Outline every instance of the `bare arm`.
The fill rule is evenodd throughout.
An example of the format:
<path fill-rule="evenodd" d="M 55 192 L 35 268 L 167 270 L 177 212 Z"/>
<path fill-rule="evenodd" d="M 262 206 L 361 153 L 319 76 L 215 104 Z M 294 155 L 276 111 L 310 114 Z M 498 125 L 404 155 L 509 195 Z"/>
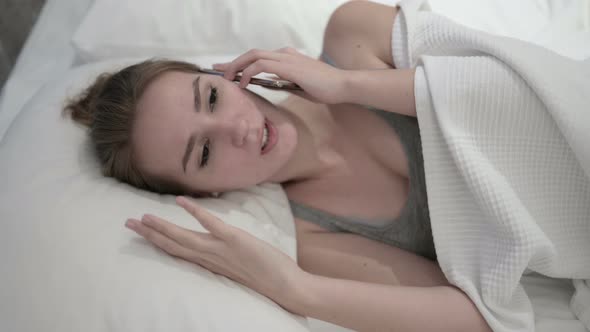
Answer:
<path fill-rule="evenodd" d="M 359 70 L 351 71 L 346 75 L 345 90 L 346 102 L 364 105 L 369 105 L 384 110 L 410 116 L 416 117 L 416 113 L 414 89 L 414 79 L 415 69 L 385 69 L 383 70 Z"/>
<path fill-rule="evenodd" d="M 355 234 L 349 233 L 317 232 L 305 231 L 306 222 L 296 217 L 298 265 L 307 272 L 328 277 L 392 285 L 417 286 L 425 287 L 449 285 L 447 280 L 436 261 L 432 261 L 408 251 Z"/>
<path fill-rule="evenodd" d="M 299 295 L 292 308 L 298 314 L 330 322 L 341 326 L 359 331 L 401 331 L 405 332 L 422 331 L 476 332 L 481 331 L 492 332 L 490 328 L 475 306 L 465 294 L 453 286 L 415 287 L 386 285 L 332 278 L 310 274 L 305 274 L 297 287 Z"/>
<path fill-rule="evenodd" d="M 345 102 L 371 106 L 388 111 L 416 117 L 414 89 L 414 69 L 393 69 L 393 61 L 391 53 L 391 32 L 398 8 L 364 1 L 352 1 L 341 6 L 332 14 L 324 35 L 324 53 L 333 61 L 337 67 L 347 70 L 344 95 L 346 97 Z"/>
<path fill-rule="evenodd" d="M 306 230 L 306 223 L 296 219 L 298 263 L 304 272 L 294 282 L 288 295 L 283 298 L 287 300 L 289 310 L 302 315 L 330 322 L 348 328 L 361 331 L 491 331 L 472 301 L 459 289 L 449 284 L 437 263 L 410 252 L 351 233 L 318 232 Z"/>
<path fill-rule="evenodd" d="M 224 71 L 224 77 L 233 80 L 237 72 L 242 71 L 240 87 L 245 88 L 253 76 L 263 72 L 271 73 L 296 83 L 303 89 L 305 98 L 327 104 L 350 103 L 373 106 L 388 111 L 416 117 L 414 93 L 414 69 L 393 69 L 391 55 L 391 30 L 397 12 L 396 8 L 364 1 L 353 1 L 338 8 L 331 17 L 324 36 L 324 55 L 328 57 L 338 69 L 334 68 L 303 55 L 293 49 L 285 48 L 275 51 L 251 50 L 228 63 L 214 65 L 215 69 Z"/>

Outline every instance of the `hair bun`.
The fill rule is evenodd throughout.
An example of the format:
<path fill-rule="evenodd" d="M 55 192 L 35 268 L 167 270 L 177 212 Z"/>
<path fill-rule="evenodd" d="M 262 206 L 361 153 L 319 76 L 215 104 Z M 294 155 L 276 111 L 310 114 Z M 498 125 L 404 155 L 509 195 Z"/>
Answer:
<path fill-rule="evenodd" d="M 70 115 L 74 121 L 86 126 L 90 127 L 93 121 L 96 110 L 95 104 L 108 82 L 112 78 L 112 73 L 103 73 L 96 78 L 93 84 L 92 84 L 78 95 L 68 100 L 66 105 L 63 110 L 63 115 Z"/>

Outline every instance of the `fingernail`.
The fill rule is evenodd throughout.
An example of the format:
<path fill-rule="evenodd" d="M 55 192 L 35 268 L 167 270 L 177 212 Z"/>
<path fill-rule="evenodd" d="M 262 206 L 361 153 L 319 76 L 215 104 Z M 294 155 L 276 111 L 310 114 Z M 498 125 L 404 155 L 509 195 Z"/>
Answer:
<path fill-rule="evenodd" d="M 136 227 L 136 223 L 132 220 L 128 219 L 127 220 L 125 224 L 126 227 L 132 229 L 134 229 Z"/>
<path fill-rule="evenodd" d="M 155 221 L 154 217 L 148 214 L 145 214 L 142 219 L 142 222 L 147 223 L 154 221 Z"/>

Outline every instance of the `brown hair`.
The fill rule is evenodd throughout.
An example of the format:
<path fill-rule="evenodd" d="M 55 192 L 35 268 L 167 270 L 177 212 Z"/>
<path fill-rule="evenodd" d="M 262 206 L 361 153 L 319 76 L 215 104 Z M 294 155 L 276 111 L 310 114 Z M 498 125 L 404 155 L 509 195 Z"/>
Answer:
<path fill-rule="evenodd" d="M 131 134 L 135 117 L 138 100 L 149 84 L 160 75 L 169 71 L 176 71 L 192 73 L 198 72 L 199 67 L 190 63 L 179 61 L 160 59 L 151 59 L 122 69 L 114 73 L 103 73 L 86 89 L 77 96 L 68 101 L 63 111 L 64 116 L 70 115 L 74 121 L 88 127 L 91 143 L 100 162 L 103 175 L 114 178 L 139 188 L 165 194 L 183 195 L 188 194 L 180 185 L 166 180 L 153 177 L 148 177 L 139 170 L 136 163 L 131 142 Z"/>

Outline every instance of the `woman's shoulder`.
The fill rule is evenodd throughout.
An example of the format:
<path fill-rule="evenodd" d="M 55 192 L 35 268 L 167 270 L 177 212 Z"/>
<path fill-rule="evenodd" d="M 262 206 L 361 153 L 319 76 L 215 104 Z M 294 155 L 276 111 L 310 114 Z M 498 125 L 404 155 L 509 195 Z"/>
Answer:
<path fill-rule="evenodd" d="M 337 8 L 331 16 L 324 34 L 324 53 L 328 54 L 336 63 L 337 67 L 349 69 L 393 67 L 393 62 L 391 50 L 391 35 L 394 19 L 398 11 L 396 7 L 390 6 L 368 1 L 350 1 Z"/>

